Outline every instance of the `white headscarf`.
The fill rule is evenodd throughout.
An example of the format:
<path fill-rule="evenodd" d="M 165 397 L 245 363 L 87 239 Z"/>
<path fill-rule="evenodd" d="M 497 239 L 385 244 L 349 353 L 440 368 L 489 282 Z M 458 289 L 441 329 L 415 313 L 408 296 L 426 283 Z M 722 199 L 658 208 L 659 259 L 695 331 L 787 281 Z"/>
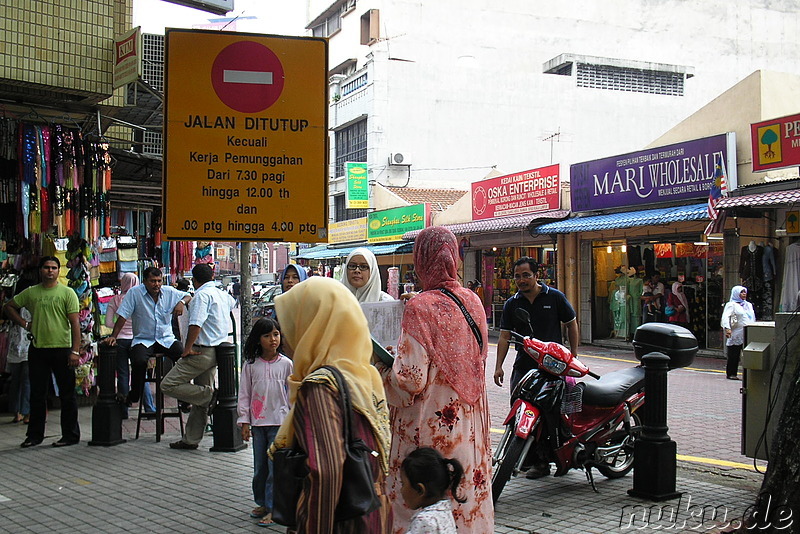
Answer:
<path fill-rule="evenodd" d="M 381 287 L 382 283 L 376 257 L 371 251 L 365 248 L 355 248 L 348 256 L 344 264 L 341 281 L 351 292 L 355 296 L 359 303 L 368 303 L 381 301 Z M 358 255 L 363 256 L 369 266 L 369 278 L 366 284 L 360 288 L 355 288 L 348 280 L 348 275 L 347 266 L 353 257 Z"/>

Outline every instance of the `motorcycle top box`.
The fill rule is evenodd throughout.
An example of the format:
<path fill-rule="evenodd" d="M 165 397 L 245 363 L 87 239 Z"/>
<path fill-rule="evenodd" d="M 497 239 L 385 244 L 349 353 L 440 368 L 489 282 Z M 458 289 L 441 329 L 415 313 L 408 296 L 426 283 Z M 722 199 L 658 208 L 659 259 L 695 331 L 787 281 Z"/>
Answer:
<path fill-rule="evenodd" d="M 637 328 L 632 342 L 636 358 L 641 361 L 643 356 L 652 352 L 658 352 L 670 357 L 669 369 L 673 369 L 685 367 L 691 365 L 698 350 L 697 340 L 689 330 L 681 326 L 665 323 L 654 323 L 645 324 Z"/>

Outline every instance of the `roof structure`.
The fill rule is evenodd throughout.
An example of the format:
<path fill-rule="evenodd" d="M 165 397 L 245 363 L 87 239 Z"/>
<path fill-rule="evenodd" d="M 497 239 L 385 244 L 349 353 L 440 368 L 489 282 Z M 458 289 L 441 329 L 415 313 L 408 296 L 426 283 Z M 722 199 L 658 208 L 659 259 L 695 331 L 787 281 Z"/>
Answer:
<path fill-rule="evenodd" d="M 636 211 L 600 215 L 576 217 L 560 221 L 543 224 L 532 229 L 532 233 L 545 234 L 567 233 L 646 226 L 656 226 L 672 222 L 708 219 L 707 203 L 684 206 L 677 206 Z"/>
<path fill-rule="evenodd" d="M 569 215 L 570 211 L 560 210 L 535 213 L 531 213 L 486 219 L 461 223 L 442 225 L 449 229 L 456 235 L 463 235 L 524 229 L 536 221 L 563 219 Z M 415 230 L 404 234 L 402 239 L 409 240 L 414 240 L 421 230 Z"/>
<path fill-rule="evenodd" d="M 726 209 L 738 207 L 762 207 L 785 204 L 790 204 L 800 202 L 800 190 L 796 189 L 794 190 L 776 191 L 756 194 L 722 198 L 717 205 L 717 209 Z"/>
<path fill-rule="evenodd" d="M 452 205 L 466 195 L 468 191 L 449 189 L 430 189 L 383 186 L 389 191 L 411 205 L 425 203 L 429 203 L 432 211 L 443 211 Z"/>

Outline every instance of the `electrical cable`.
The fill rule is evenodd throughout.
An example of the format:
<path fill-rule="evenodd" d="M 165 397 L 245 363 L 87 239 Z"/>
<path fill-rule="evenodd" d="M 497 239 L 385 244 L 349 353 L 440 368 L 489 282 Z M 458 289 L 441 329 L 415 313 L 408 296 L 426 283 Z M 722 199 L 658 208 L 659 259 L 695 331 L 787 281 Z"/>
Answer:
<path fill-rule="evenodd" d="M 791 314 L 789 319 L 783 329 L 783 332 L 785 341 L 777 353 L 775 361 L 771 368 L 767 400 L 767 408 L 764 425 L 762 432 L 758 439 L 754 453 L 754 467 L 757 473 L 762 473 L 757 464 L 756 457 L 763 444 L 766 461 L 769 462 L 769 455 L 768 428 L 773 412 L 777 405 L 779 392 L 784 378 L 788 361 L 788 348 L 793 339 L 800 333 L 800 321 L 792 334 L 787 337 L 787 331 L 790 325 L 800 314 L 800 304 L 798 304 Z M 777 383 L 775 383 L 776 371 L 780 363 L 782 365 L 778 376 Z"/>

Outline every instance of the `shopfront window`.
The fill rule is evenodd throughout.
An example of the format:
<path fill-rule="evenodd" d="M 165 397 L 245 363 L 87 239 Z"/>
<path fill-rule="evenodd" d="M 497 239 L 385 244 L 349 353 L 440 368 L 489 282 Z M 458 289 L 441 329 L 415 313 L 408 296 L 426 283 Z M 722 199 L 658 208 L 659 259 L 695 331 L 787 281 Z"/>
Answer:
<path fill-rule="evenodd" d="M 483 277 L 484 293 L 487 305 L 487 316 L 494 327 L 499 328 L 500 324 L 500 317 L 504 303 L 517 291 L 514 281 L 514 263 L 523 256 L 528 256 L 539 262 L 539 270 L 538 275 L 541 281 L 556 288 L 556 257 L 555 248 L 551 246 L 541 247 L 497 247 L 483 252 Z"/>
<path fill-rule="evenodd" d="M 699 346 L 705 348 L 722 349 L 723 341 L 720 320 L 723 305 L 722 284 L 723 245 L 721 241 L 693 241 L 685 238 L 676 242 L 650 240 L 646 242 L 596 241 L 593 246 L 593 277 L 594 281 L 593 318 L 593 334 L 595 339 L 616 339 L 631 340 L 637 327 L 646 322 L 670 322 L 666 312 L 667 300 L 675 282 L 681 282 L 688 304 L 688 326 L 697 339 Z"/>

